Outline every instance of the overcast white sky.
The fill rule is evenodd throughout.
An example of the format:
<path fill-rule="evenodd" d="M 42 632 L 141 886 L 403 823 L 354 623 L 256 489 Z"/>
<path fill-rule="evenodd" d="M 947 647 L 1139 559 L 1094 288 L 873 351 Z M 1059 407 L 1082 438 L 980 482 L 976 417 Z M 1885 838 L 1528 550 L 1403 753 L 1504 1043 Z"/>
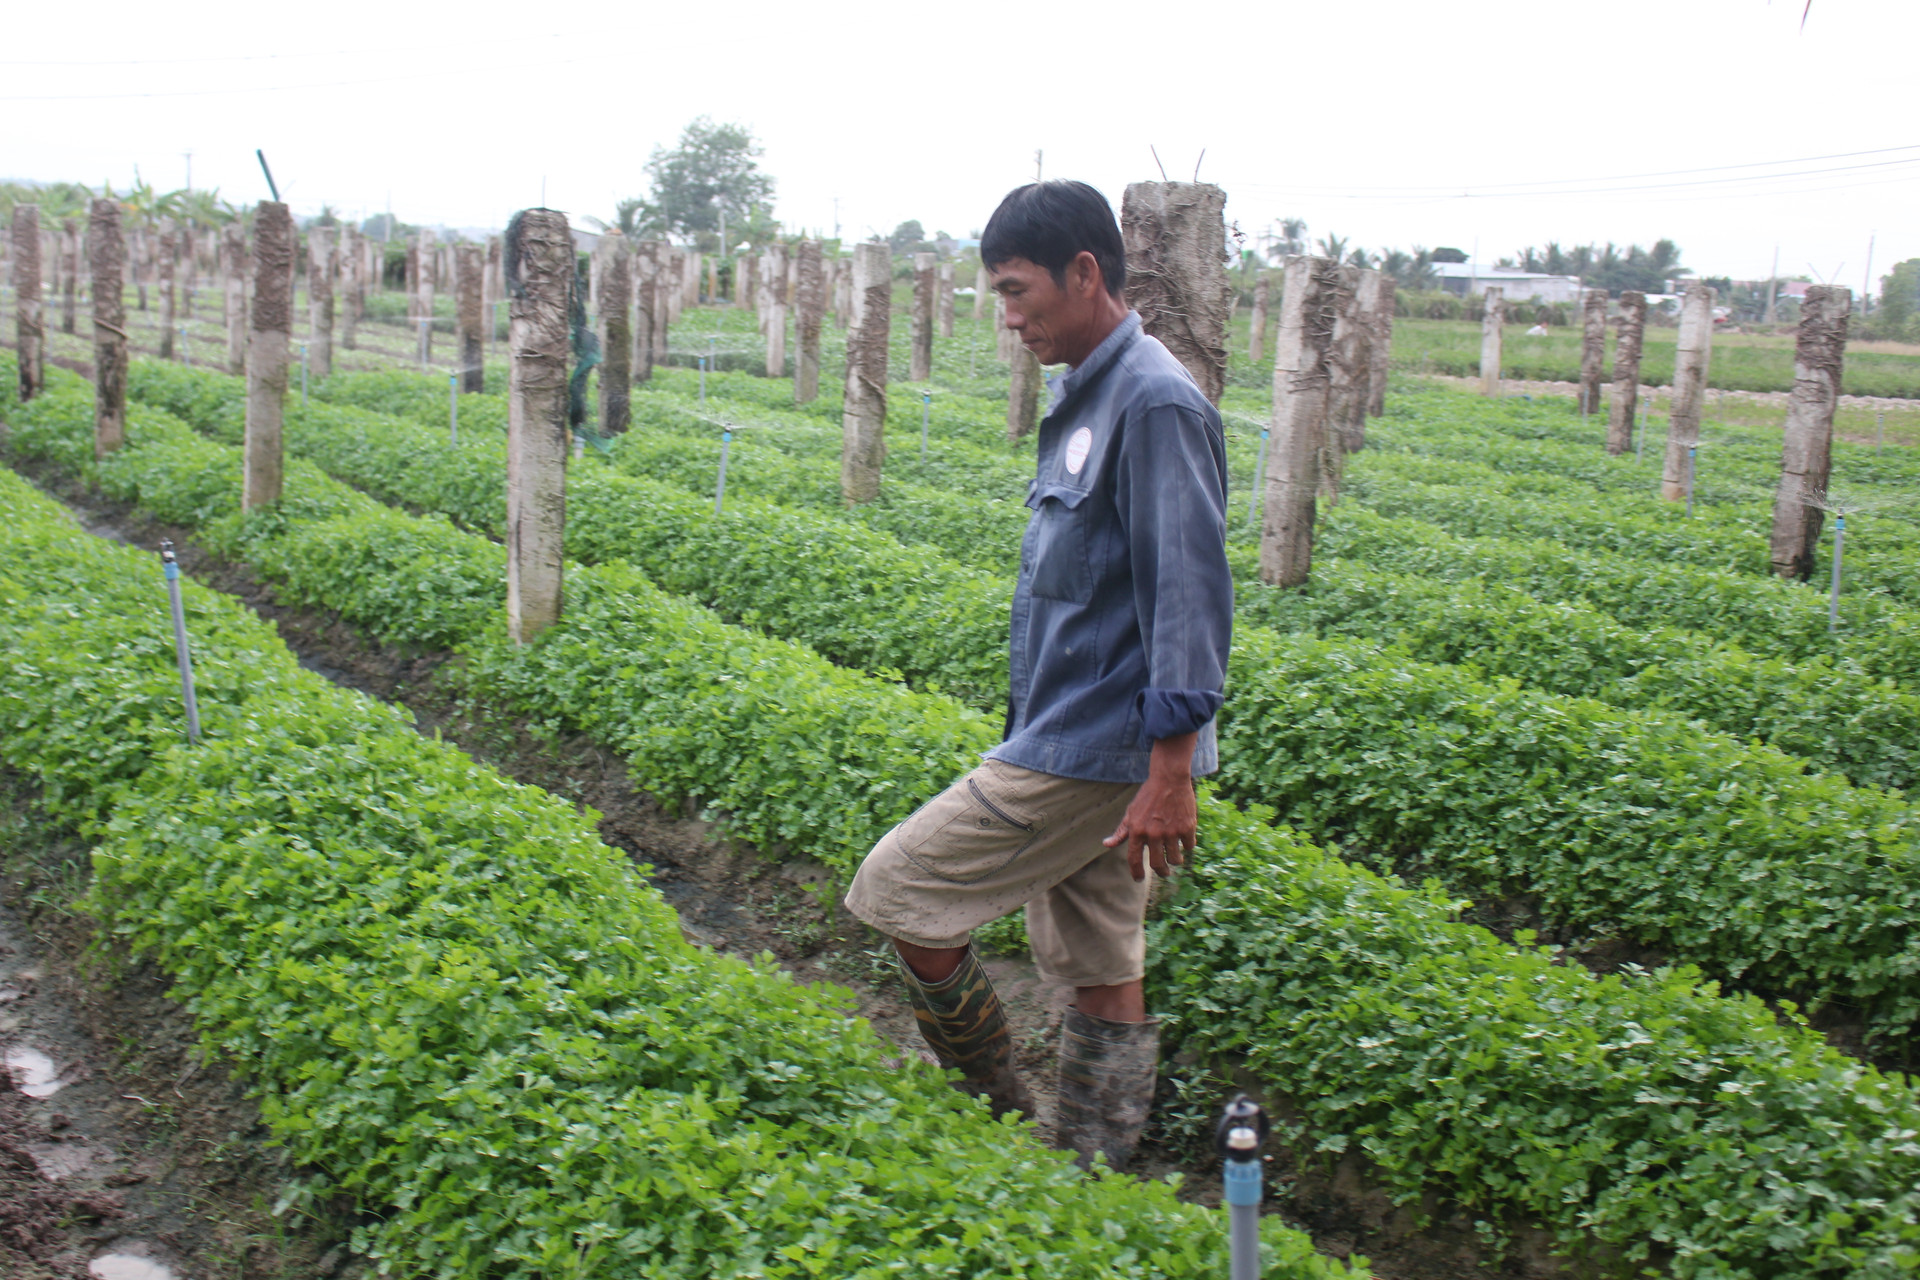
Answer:
<path fill-rule="evenodd" d="M 619 197 L 644 192 L 646 155 L 700 113 L 749 125 L 762 140 L 783 221 L 829 233 L 861 236 L 910 218 L 959 235 L 981 226 L 1005 190 L 1032 176 L 1038 147 L 1048 176 L 1088 179 L 1118 203 L 1126 182 L 1156 177 L 1151 144 L 1173 178 L 1200 176 L 1228 190 L 1228 216 L 1252 234 L 1287 214 L 1368 247 L 1453 244 L 1490 260 L 1530 243 L 1676 239 L 1688 265 L 1704 273 L 1764 278 L 1778 246 L 1782 274 L 1810 272 L 1859 289 L 1874 234 L 1873 273 L 1920 252 L 1920 122 L 1913 110 L 1920 9 L 1915 0 L 1817 0 L 1802 31 L 1802 0 L 1387 0 L 1190 4 L 978 4 L 940 8 L 873 2 L 707 6 L 432 6 L 335 0 L 323 5 L 106 1 L 90 8 L 14 5 L 0 62 L 0 177 L 129 182 L 136 167 L 163 189 L 184 184 L 189 149 L 193 182 L 238 203 L 267 196 L 252 151 L 262 146 L 296 212 L 393 210 L 408 221 L 499 227 L 516 208 L 540 203 L 607 218 Z"/>

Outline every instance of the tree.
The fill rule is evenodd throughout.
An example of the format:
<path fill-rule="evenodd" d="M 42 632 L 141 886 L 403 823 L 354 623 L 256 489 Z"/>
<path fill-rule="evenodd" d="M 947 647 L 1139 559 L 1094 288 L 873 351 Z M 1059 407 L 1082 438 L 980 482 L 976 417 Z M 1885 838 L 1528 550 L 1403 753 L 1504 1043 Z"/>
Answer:
<path fill-rule="evenodd" d="M 921 223 L 916 220 L 909 220 L 899 224 L 886 239 L 891 253 L 896 256 L 925 250 L 925 234 Z"/>
<path fill-rule="evenodd" d="M 1444 264 L 1458 264 L 1468 262 L 1468 257 L 1466 253 L 1457 248 L 1443 246 L 1432 250 L 1430 259 L 1433 263 Z"/>
<path fill-rule="evenodd" d="M 1920 257 L 1899 262 L 1880 280 L 1881 288 L 1878 303 L 1871 322 L 1872 331 L 1892 339 L 1906 338 L 1914 326 L 1914 318 L 1920 311 Z"/>
<path fill-rule="evenodd" d="M 1281 240 L 1280 248 L 1283 255 L 1291 256 L 1303 254 L 1307 251 L 1306 233 L 1308 224 L 1303 218 L 1282 218 L 1280 222 Z"/>
<path fill-rule="evenodd" d="M 675 149 L 656 148 L 645 166 L 652 179 L 651 199 L 622 201 L 616 221 L 626 235 L 665 232 L 712 239 L 715 246 L 723 213 L 728 226 L 728 239 L 734 239 L 734 229 L 744 227 L 756 211 L 763 211 L 774 195 L 774 179 L 760 170 L 757 160 L 763 151 L 747 128 L 733 124 L 718 124 L 704 115 L 687 125 Z"/>
<path fill-rule="evenodd" d="M 1340 262 L 1346 256 L 1348 240 L 1331 233 L 1319 239 L 1318 243 L 1321 256 Z"/>

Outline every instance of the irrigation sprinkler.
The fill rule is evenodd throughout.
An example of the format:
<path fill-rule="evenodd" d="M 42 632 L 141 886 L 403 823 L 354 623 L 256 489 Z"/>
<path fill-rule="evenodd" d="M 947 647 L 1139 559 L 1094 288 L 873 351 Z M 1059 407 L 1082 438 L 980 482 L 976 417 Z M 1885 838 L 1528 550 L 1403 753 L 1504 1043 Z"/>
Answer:
<path fill-rule="evenodd" d="M 923 411 L 921 438 L 921 462 L 924 469 L 927 462 L 928 448 L 928 427 L 929 423 L 931 390 L 924 390 L 922 395 Z"/>
<path fill-rule="evenodd" d="M 1697 446 L 1688 446 L 1688 462 L 1686 486 L 1686 516 L 1691 517 L 1693 513 L 1696 471 Z"/>
<path fill-rule="evenodd" d="M 1256 467 L 1249 497 L 1248 518 L 1249 525 L 1254 524 L 1259 503 L 1270 430 L 1263 427 L 1260 434 L 1260 446 L 1256 459 Z"/>
<path fill-rule="evenodd" d="M 309 371 L 308 344 L 303 343 L 300 348 L 301 356 L 301 376 L 302 408 L 306 407 L 308 403 L 308 383 Z"/>
<path fill-rule="evenodd" d="M 458 447 L 458 409 L 460 376 L 456 374 L 449 374 L 449 433 L 450 445 Z"/>
<path fill-rule="evenodd" d="M 699 402 L 703 409 L 706 401 L 707 383 L 707 373 L 709 361 L 709 357 L 701 356 L 698 361 L 699 369 Z"/>
<path fill-rule="evenodd" d="M 1845 529 L 1845 514 L 1836 514 L 1834 545 L 1829 606 L 1829 628 L 1830 634 L 1837 631 L 1838 607 L 1842 578 L 1842 559 Z"/>
<path fill-rule="evenodd" d="M 718 469 L 715 503 L 715 516 L 722 514 L 727 468 L 731 437 L 731 429 L 723 429 L 721 440 L 722 445 Z"/>
<path fill-rule="evenodd" d="M 1239 1094 L 1228 1104 L 1216 1129 L 1216 1148 L 1222 1161 L 1225 1198 L 1230 1212 L 1231 1280 L 1258 1280 L 1260 1269 L 1259 1244 L 1259 1207 L 1262 1197 L 1262 1147 L 1269 1134 L 1271 1124 L 1261 1108 L 1244 1094 Z"/>
<path fill-rule="evenodd" d="M 160 550 L 169 596 L 178 669 L 180 674 L 189 742 L 198 745 L 201 732 L 179 580 L 179 569 L 171 540 L 162 540 Z"/>

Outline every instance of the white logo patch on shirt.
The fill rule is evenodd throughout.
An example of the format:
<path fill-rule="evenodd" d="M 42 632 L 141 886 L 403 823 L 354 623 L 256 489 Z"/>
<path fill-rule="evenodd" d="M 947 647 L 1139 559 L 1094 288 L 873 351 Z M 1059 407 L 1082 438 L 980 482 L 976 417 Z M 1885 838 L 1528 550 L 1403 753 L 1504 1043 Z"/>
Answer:
<path fill-rule="evenodd" d="M 1073 433 L 1066 444 L 1064 462 L 1068 474 L 1078 475 L 1083 468 L 1091 447 L 1092 435 L 1090 427 L 1082 426 Z"/>

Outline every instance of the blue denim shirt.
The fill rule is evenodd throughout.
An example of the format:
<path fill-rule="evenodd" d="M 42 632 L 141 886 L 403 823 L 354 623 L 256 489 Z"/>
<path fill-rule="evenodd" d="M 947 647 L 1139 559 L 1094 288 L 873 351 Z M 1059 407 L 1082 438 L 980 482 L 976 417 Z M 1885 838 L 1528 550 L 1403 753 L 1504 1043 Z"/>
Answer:
<path fill-rule="evenodd" d="M 1218 768 L 1213 718 L 1222 703 L 1234 597 L 1225 550 L 1226 459 L 1221 419 L 1178 360 L 1131 314 L 1080 366 L 1051 380 L 1052 408 L 1037 430 L 1037 470 L 1011 614 L 1010 693 L 1005 740 L 988 755 L 1032 770 L 1094 781 L 1141 782 L 1147 778 L 1153 740 L 1199 731 L 1192 767 L 1195 777 Z"/>

